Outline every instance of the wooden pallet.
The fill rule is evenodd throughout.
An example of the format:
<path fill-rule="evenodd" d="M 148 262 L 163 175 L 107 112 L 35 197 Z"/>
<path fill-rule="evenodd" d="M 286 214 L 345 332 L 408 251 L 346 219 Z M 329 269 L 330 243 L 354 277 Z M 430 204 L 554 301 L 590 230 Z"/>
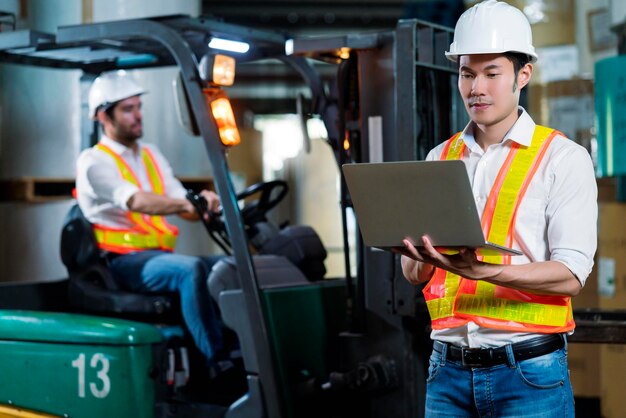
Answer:
<path fill-rule="evenodd" d="M 22 201 L 36 203 L 68 199 L 72 198 L 72 191 L 74 188 L 74 179 L 70 178 L 46 178 L 24 177 L 24 178 L 5 180 L 0 180 L 0 201 Z"/>
<path fill-rule="evenodd" d="M 0 202 L 15 201 L 34 203 L 40 203 L 61 200 L 72 199 L 76 181 L 72 178 L 52 178 L 22 177 L 24 178 L 0 180 Z M 190 189 L 198 192 L 203 189 L 213 190 L 213 183 L 211 178 L 203 177 L 182 177 L 180 179 L 186 189 Z"/>

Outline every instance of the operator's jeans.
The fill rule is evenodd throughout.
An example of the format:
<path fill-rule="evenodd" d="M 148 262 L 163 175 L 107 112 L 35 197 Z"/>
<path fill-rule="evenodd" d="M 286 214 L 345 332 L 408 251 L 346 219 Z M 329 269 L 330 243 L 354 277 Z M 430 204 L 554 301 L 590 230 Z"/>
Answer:
<path fill-rule="evenodd" d="M 567 358 L 567 346 L 551 353 L 534 358 L 516 362 L 509 344 L 508 351 L 509 363 L 486 368 L 476 368 L 464 367 L 458 362 L 445 359 L 446 353 L 440 353 L 434 350 L 431 356 L 427 382 L 426 417 L 535 417 L 539 418 L 558 417 L 574 417 L 574 400 L 569 378 Z"/>
<path fill-rule="evenodd" d="M 208 360 L 212 360 L 214 356 L 222 347 L 222 335 L 215 307 L 209 295 L 207 280 L 212 267 L 221 257 L 220 256 L 198 257 L 177 254 L 156 250 L 141 252 L 117 256 L 110 261 L 110 268 L 116 281 L 124 288 L 133 291 L 145 293 L 154 292 L 179 292 L 182 312 L 187 327 L 200 351 L 205 355 Z"/>

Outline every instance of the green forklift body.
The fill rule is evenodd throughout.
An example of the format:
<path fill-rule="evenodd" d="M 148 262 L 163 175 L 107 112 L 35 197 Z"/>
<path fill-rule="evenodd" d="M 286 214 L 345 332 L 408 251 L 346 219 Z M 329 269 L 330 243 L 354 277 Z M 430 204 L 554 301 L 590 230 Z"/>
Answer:
<path fill-rule="evenodd" d="M 327 378 L 329 372 L 337 368 L 338 338 L 339 334 L 346 329 L 345 280 L 324 280 L 310 285 L 264 289 L 263 298 L 268 318 L 270 340 L 275 350 L 280 385 L 287 405 L 287 416 L 293 418 L 310 415 L 310 406 L 298 399 L 299 386 L 311 378 L 322 379 Z"/>
<path fill-rule="evenodd" d="M 107 417 L 132 418 L 147 418 L 154 416 L 154 382 L 150 376 L 153 371 L 152 345 L 161 341 L 161 334 L 154 326 L 129 321 L 82 315 L 44 312 L 0 310 L 0 397 L 0 404 L 26 407 L 30 409 L 60 416 L 102 418 Z"/>

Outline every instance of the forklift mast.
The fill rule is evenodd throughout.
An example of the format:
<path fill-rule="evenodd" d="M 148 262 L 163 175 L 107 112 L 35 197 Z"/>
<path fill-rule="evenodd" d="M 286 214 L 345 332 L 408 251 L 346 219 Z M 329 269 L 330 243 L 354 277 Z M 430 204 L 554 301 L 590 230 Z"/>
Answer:
<path fill-rule="evenodd" d="M 452 29 L 417 20 L 400 20 L 393 31 L 367 34 L 293 40 L 293 53 L 321 60 L 338 62 L 336 102 L 338 119 L 336 136 L 328 135 L 339 166 L 348 163 L 417 160 L 424 159 L 428 151 L 465 126 L 467 116 L 456 88 L 458 73 L 455 64 L 445 58 L 444 52 L 452 40 Z M 430 321 L 421 290 L 410 284 L 403 278 L 399 258 L 392 253 L 373 250 L 364 245 L 359 234 L 356 238 L 356 278 L 351 277 L 348 262 L 346 268 L 349 309 L 348 331 L 341 335 L 343 352 L 341 368 L 347 370 L 374 365 L 387 371 L 368 389 L 376 395 L 361 403 L 355 412 L 374 417 L 390 416 L 417 417 L 424 415 L 425 386 L 428 358 L 432 348 L 429 336 Z M 353 205 L 342 177 L 341 198 L 344 229 Z M 346 232 L 344 247 L 349 248 Z"/>
<path fill-rule="evenodd" d="M 209 157 L 216 190 L 220 197 L 226 226 L 238 267 L 239 281 L 245 297 L 250 322 L 256 324 L 252 331 L 254 340 L 259 341 L 257 354 L 260 378 L 263 382 L 263 394 L 268 416 L 281 418 L 283 405 L 278 388 L 274 358 L 268 338 L 266 319 L 259 294 L 259 287 L 233 185 L 225 156 L 225 147 L 220 143 L 216 120 L 205 116 L 210 113 L 202 90 L 203 86 L 198 70 L 198 63 L 207 50 L 208 41 L 211 36 L 246 40 L 254 45 L 245 59 L 254 60 L 283 55 L 285 38 L 277 34 L 259 31 L 208 19 L 176 15 L 145 19 L 137 19 L 60 27 L 55 35 L 36 31 L 26 30 L 3 33 L 0 39 L 0 61 L 54 68 L 80 69 L 86 74 L 94 74 L 117 69 L 134 69 L 170 66 L 177 66 L 181 73 L 181 79 L 189 102 L 190 112 L 195 120 Z M 82 125 L 93 127 L 93 122 L 84 120 Z"/>
<path fill-rule="evenodd" d="M 450 29 L 415 20 L 400 21 L 394 31 L 323 38 L 298 38 L 289 40 L 283 35 L 240 27 L 213 20 L 175 15 L 151 18 L 60 27 L 55 35 L 32 31 L 4 32 L 0 38 L 0 61 L 55 68 L 81 69 L 88 81 L 103 71 L 178 66 L 192 116 L 203 139 L 211 165 L 216 189 L 221 198 L 226 226 L 230 239 L 250 323 L 254 325 L 251 337 L 256 343 L 259 372 L 266 416 L 278 418 L 289 415 L 277 373 L 277 359 L 270 340 L 265 310 L 235 193 L 215 121 L 210 117 L 197 64 L 207 52 L 207 41 L 211 36 L 246 41 L 253 45 L 243 60 L 250 61 L 268 58 L 278 58 L 299 72 L 311 91 L 313 113 L 320 115 L 327 129 L 329 142 L 338 163 L 412 160 L 424 158 L 429 149 L 463 126 L 464 111 L 456 93 L 456 69 L 442 54 L 453 36 Z M 356 277 L 352 277 L 347 224 L 351 209 L 350 197 L 342 179 L 341 196 L 346 272 L 347 328 L 340 336 L 338 367 L 321 386 L 323 390 L 337 393 L 340 416 L 422 416 L 428 355 L 430 351 L 429 322 L 421 292 L 403 279 L 398 258 L 389 253 L 371 251 L 356 237 Z M 337 64 L 336 78 L 327 85 L 311 63 L 317 59 Z M 93 143 L 93 121 L 83 120 L 84 147 Z M 285 54 L 285 44 L 291 48 L 291 54 Z"/>

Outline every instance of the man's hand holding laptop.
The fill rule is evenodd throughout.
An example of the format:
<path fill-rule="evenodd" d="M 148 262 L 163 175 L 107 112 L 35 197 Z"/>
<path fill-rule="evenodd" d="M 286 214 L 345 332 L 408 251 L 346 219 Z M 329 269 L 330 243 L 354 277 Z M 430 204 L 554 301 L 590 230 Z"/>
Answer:
<path fill-rule="evenodd" d="M 402 255 L 401 260 L 402 267 L 405 277 L 410 277 L 409 281 L 414 284 L 428 281 L 432 276 L 435 266 L 472 280 L 484 280 L 498 275 L 502 269 L 502 265 L 491 264 L 480 261 L 474 249 L 463 247 L 451 255 L 446 249 L 439 249 L 433 246 L 428 236 L 425 235 L 421 237 L 423 246 L 419 249 L 408 239 L 403 240 L 404 247 L 393 247 L 392 252 Z"/>

